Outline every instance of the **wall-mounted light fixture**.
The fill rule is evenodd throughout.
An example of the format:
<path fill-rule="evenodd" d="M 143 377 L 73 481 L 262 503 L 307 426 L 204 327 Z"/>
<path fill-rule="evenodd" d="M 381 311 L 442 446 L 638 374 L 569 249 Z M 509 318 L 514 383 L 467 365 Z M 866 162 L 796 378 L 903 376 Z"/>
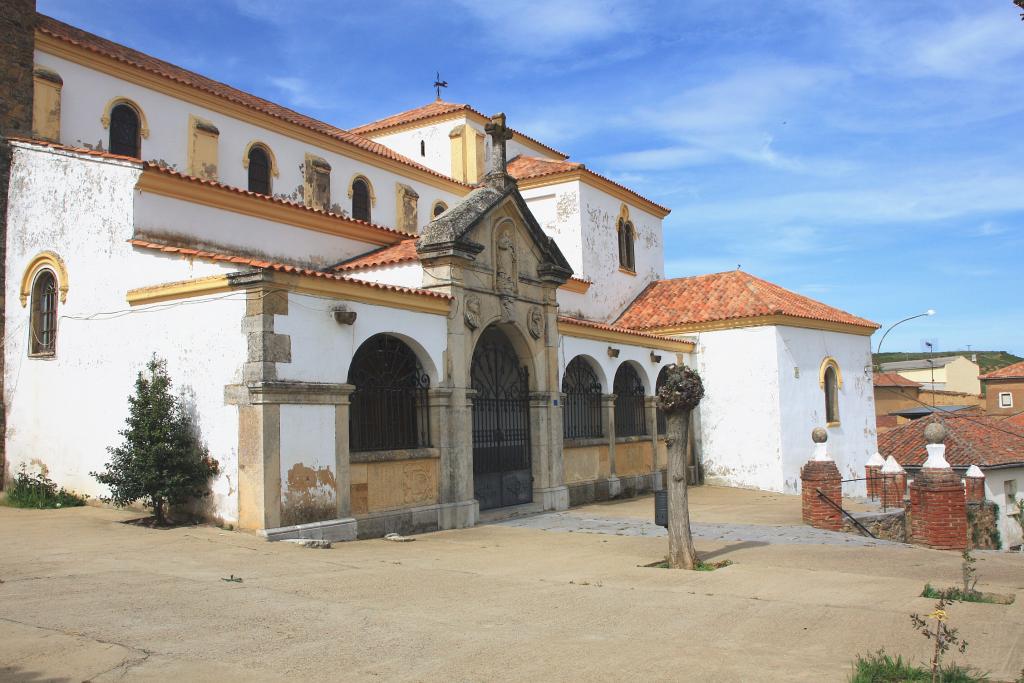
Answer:
<path fill-rule="evenodd" d="M 612 358 L 617 358 L 620 353 L 620 349 L 614 348 L 609 346 L 607 350 L 608 356 Z"/>
<path fill-rule="evenodd" d="M 653 351 L 651 351 L 650 354 L 650 359 L 652 363 L 660 363 L 662 359 L 661 355 L 657 354 Z"/>
<path fill-rule="evenodd" d="M 333 308 L 331 312 L 334 319 L 339 325 L 353 325 L 357 317 L 357 313 L 354 311 L 350 311 L 344 306 Z"/>

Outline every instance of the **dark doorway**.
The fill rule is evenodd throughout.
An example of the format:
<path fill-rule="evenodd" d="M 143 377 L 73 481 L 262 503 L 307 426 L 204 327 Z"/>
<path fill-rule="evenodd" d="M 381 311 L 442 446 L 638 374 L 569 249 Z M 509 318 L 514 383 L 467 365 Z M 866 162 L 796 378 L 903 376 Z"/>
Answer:
<path fill-rule="evenodd" d="M 477 392 L 473 400 L 473 451 L 474 493 L 481 510 L 523 504 L 532 502 L 533 483 L 530 444 L 528 369 L 522 365 L 508 338 L 499 329 L 492 327 L 483 332 L 474 352 L 471 369 L 471 387 Z"/>

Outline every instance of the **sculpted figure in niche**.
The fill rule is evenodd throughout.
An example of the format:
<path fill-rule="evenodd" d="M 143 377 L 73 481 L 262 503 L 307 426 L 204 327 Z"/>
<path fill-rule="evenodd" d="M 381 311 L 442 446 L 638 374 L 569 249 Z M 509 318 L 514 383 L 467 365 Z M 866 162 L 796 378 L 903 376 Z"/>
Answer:
<path fill-rule="evenodd" d="M 538 306 L 534 306 L 530 309 L 527 324 L 528 330 L 533 339 L 540 339 L 544 330 L 544 319 L 542 310 Z"/>
<path fill-rule="evenodd" d="M 464 316 L 466 325 L 472 330 L 477 329 L 481 323 L 481 305 L 479 299 L 473 295 L 466 298 L 465 307 L 465 314 Z"/>
<path fill-rule="evenodd" d="M 503 294 L 513 294 L 517 291 L 518 275 L 517 257 L 514 240 L 509 229 L 505 229 L 501 232 L 496 243 L 496 289 Z"/>

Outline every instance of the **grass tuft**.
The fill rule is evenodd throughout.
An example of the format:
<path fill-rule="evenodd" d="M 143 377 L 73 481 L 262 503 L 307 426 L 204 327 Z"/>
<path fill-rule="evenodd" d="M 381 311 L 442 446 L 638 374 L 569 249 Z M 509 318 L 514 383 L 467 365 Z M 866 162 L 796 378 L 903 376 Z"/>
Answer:
<path fill-rule="evenodd" d="M 866 655 L 859 655 L 854 664 L 854 670 L 849 683 L 912 683 L 918 681 L 932 681 L 931 672 L 926 668 L 913 665 L 898 655 L 895 659 L 880 649 L 878 652 Z M 938 680 L 943 683 L 985 683 L 990 680 L 987 675 L 955 664 L 942 666 L 939 672 Z"/>

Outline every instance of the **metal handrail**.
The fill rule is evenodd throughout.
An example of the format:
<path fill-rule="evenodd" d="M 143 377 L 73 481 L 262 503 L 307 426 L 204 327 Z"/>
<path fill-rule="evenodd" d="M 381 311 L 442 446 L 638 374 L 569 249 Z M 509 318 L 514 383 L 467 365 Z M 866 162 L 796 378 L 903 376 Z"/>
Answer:
<path fill-rule="evenodd" d="M 850 514 L 818 488 L 816 488 L 817 494 L 826 502 L 845 516 L 859 529 L 865 534 L 873 539 L 878 540 L 872 533 Z"/>

